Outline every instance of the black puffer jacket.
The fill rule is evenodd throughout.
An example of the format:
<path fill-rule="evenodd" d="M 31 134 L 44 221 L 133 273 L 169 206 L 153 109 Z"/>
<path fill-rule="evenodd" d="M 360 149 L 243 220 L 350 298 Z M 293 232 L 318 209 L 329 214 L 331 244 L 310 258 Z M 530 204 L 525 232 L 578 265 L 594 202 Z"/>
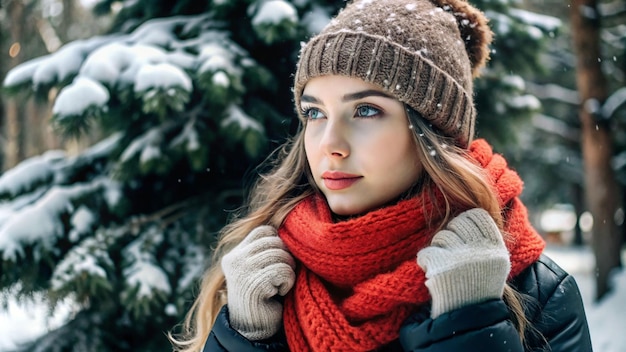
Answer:
<path fill-rule="evenodd" d="M 527 296 L 526 315 L 536 332 L 527 334 L 526 346 L 522 346 L 518 335 L 511 321 L 507 307 L 502 300 L 493 300 L 465 307 L 443 314 L 436 319 L 430 319 L 427 312 L 421 312 L 410 317 L 401 328 L 399 339 L 380 351 L 418 351 L 422 352 L 481 351 L 505 351 L 520 352 L 524 351 L 581 352 L 592 351 L 589 331 L 579 290 L 574 279 L 546 256 L 541 256 L 539 260 L 525 270 L 512 281 L 511 285 L 519 292 Z M 269 341 L 250 342 L 230 327 L 226 305 L 220 313 L 204 348 L 204 352 L 289 351 L 283 334 L 276 336 Z"/>

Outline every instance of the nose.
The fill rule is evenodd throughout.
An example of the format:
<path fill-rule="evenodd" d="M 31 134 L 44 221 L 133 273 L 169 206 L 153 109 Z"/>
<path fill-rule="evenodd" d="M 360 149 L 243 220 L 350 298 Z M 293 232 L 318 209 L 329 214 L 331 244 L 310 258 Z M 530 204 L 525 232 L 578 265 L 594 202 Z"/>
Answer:
<path fill-rule="evenodd" d="M 349 130 L 345 124 L 341 119 L 328 119 L 324 131 L 320 144 L 321 149 L 328 157 L 337 158 L 345 158 L 350 155 Z"/>

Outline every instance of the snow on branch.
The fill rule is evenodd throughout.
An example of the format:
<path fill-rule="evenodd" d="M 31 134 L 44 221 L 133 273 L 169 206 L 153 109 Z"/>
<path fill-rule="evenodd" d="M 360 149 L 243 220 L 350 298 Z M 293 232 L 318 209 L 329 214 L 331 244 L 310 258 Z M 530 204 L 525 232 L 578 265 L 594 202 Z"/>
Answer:
<path fill-rule="evenodd" d="M 222 121 L 221 126 L 224 128 L 233 125 L 238 126 L 240 130 L 249 130 L 249 129 L 263 133 L 264 129 L 260 123 L 249 116 L 238 106 L 232 104 L 228 109 L 228 116 Z"/>
<path fill-rule="evenodd" d="M 552 33 L 558 29 L 561 25 L 561 21 L 557 18 L 549 16 L 537 14 L 529 11 L 512 8 L 508 10 L 508 14 L 501 13 L 490 10 L 485 11 L 486 16 L 492 21 L 491 25 L 498 36 L 505 36 L 514 31 L 514 28 L 521 26 L 528 36 L 537 40 L 542 39 L 545 33 Z"/>
<path fill-rule="evenodd" d="M 140 136 L 134 139 L 130 145 L 124 150 L 119 160 L 123 163 L 128 161 L 138 154 L 140 155 L 140 161 L 145 162 L 161 155 L 159 146 L 163 140 L 163 134 L 162 125 L 150 129 Z"/>
<path fill-rule="evenodd" d="M 599 2 L 598 7 L 599 11 L 603 17 L 614 17 L 621 16 L 626 14 L 626 4 L 622 1 L 614 0 L 610 2 Z"/>
<path fill-rule="evenodd" d="M 134 88 L 135 92 L 141 92 L 156 88 L 168 89 L 178 87 L 188 92 L 192 91 L 192 84 L 191 80 L 187 74 L 176 66 L 166 63 L 159 64 L 142 66 L 135 77 Z"/>
<path fill-rule="evenodd" d="M 606 118 L 612 118 L 617 110 L 621 107 L 626 105 L 626 87 L 622 87 L 611 94 L 604 103 L 602 107 L 602 115 Z"/>
<path fill-rule="evenodd" d="M 48 55 L 25 62 L 10 70 L 5 77 L 3 84 L 7 88 L 25 84 L 31 83 L 36 91 L 43 86 L 49 86 L 69 79 L 77 74 L 86 56 L 95 49 L 115 39 L 115 36 L 97 36 L 84 40 L 79 40 L 68 43 L 56 52 Z"/>
<path fill-rule="evenodd" d="M 145 316 L 152 316 L 151 310 L 159 306 L 159 304 L 164 304 L 172 290 L 167 274 L 155 259 L 155 252 L 164 240 L 163 229 L 156 225 L 149 227 L 140 233 L 139 237 L 128 245 L 123 251 L 124 265 L 126 266 L 123 271 L 125 279 L 125 287 L 120 296 L 124 305 L 126 305 L 135 317 Z"/>
<path fill-rule="evenodd" d="M 138 287 L 137 297 L 142 298 L 151 297 L 154 291 L 160 291 L 167 294 L 171 292 L 168 277 L 162 269 L 152 258 L 152 256 L 146 253 L 141 251 L 142 241 L 131 244 L 127 249 L 125 258 L 134 258 L 133 263 L 125 269 L 124 273 L 126 277 L 127 285 L 132 288 Z"/>
<path fill-rule="evenodd" d="M 603 42 L 604 42 L 619 50 L 624 50 L 626 47 L 624 39 L 626 31 L 626 24 L 620 24 L 613 27 L 608 27 L 602 29 L 600 34 Z"/>
<path fill-rule="evenodd" d="M 61 215 L 72 211 L 78 198 L 85 197 L 101 188 L 103 183 L 98 180 L 90 183 L 67 186 L 53 186 L 42 198 L 18 211 L 5 222 L 0 225 L 0 248 L 3 260 L 16 261 L 18 256 L 24 257 L 24 245 L 39 244 L 44 251 L 51 250 L 59 237 L 64 234 L 64 226 Z"/>
<path fill-rule="evenodd" d="M 166 52 L 163 49 L 141 43 L 134 44 L 130 44 L 122 42 L 113 42 L 95 50 L 88 56 L 80 70 L 80 75 L 87 76 L 108 86 L 113 87 L 129 85 L 134 82 L 136 74 L 141 67 L 146 64 L 153 64 L 166 62 L 167 58 Z"/>
<path fill-rule="evenodd" d="M 561 20 L 555 17 L 535 13 L 525 10 L 513 8 L 509 10 L 509 14 L 513 17 L 518 19 L 527 24 L 541 29 L 546 32 L 551 32 L 555 31 L 562 26 Z"/>
<path fill-rule="evenodd" d="M 316 34 L 322 31 L 322 30 L 331 20 L 331 18 L 327 12 L 323 7 L 317 5 L 313 5 L 312 9 L 305 14 L 301 22 L 304 23 L 309 33 Z"/>
<path fill-rule="evenodd" d="M 70 241 L 75 242 L 79 240 L 83 236 L 89 233 L 97 224 L 98 219 L 97 215 L 86 207 L 81 205 L 73 214 L 70 219 L 71 229 L 68 237 Z"/>
<path fill-rule="evenodd" d="M 530 82 L 526 82 L 529 90 L 532 94 L 542 99 L 552 99 L 557 101 L 574 105 L 580 104 L 580 100 L 578 92 L 576 90 L 570 89 L 554 84 L 547 84 L 543 85 L 537 84 Z"/>
<path fill-rule="evenodd" d="M 576 143 L 580 143 L 580 133 L 579 129 L 572 127 L 568 125 L 564 122 L 556 118 L 541 114 L 535 114 L 532 119 L 532 125 L 536 128 L 540 129 L 549 133 L 557 135 L 562 137 L 568 140 Z"/>
<path fill-rule="evenodd" d="M 252 20 L 252 25 L 269 24 L 279 24 L 283 21 L 289 21 L 295 23 L 298 21 L 297 12 L 293 5 L 283 0 L 272 0 L 262 2 Z"/>
<path fill-rule="evenodd" d="M 88 238 L 70 250 L 56 267 L 51 280 L 51 290 L 57 291 L 77 289 L 84 292 L 78 293 L 81 296 L 90 294 L 84 291 L 89 291 L 88 285 L 84 286 L 83 282 L 90 280 L 94 280 L 101 283 L 102 288 L 109 292 L 112 288 L 107 283 L 107 271 L 114 267 L 114 263 L 109 256 L 106 245 L 109 241 L 103 238 L 101 231 L 97 236 Z"/>
<path fill-rule="evenodd" d="M 258 37 L 262 39 L 265 43 L 270 44 L 283 40 L 288 40 L 293 38 L 297 34 L 298 16 L 296 8 L 289 2 L 282 0 L 270 0 L 268 1 L 258 1 L 252 4 L 248 9 L 248 14 L 252 19 L 251 24 Z"/>
<path fill-rule="evenodd" d="M 200 137 L 196 128 L 195 127 L 196 119 L 190 119 L 185 125 L 183 129 L 179 135 L 172 139 L 170 146 L 173 147 L 184 146 L 184 150 L 188 152 L 192 152 L 201 149 Z"/>
<path fill-rule="evenodd" d="M 13 168 L 6 171 L 0 178 L 0 199 L 5 198 L 11 199 L 21 194 L 32 190 L 42 184 L 50 182 L 55 177 L 55 165 L 65 159 L 65 152 L 58 150 L 52 150 L 46 152 L 40 156 L 35 156 L 25 160 Z"/>
<path fill-rule="evenodd" d="M 504 101 L 506 104 L 508 106 L 515 109 L 520 109 L 537 110 L 541 108 L 541 103 L 534 95 L 526 94 L 527 95 L 508 96 L 504 97 Z"/>
<path fill-rule="evenodd" d="M 202 46 L 201 50 L 198 56 L 198 61 L 201 63 L 199 67 L 198 72 L 201 74 L 208 71 L 210 72 L 223 71 L 230 75 L 237 76 L 241 76 L 241 69 L 234 65 L 235 57 L 235 53 L 219 43 L 209 43 Z"/>
<path fill-rule="evenodd" d="M 98 37 L 69 43 L 55 53 L 26 62 L 11 70 L 4 81 L 5 87 L 12 88 L 30 83 L 37 89 L 72 83 L 60 92 L 53 109 L 58 120 L 68 116 L 82 116 L 89 113 L 91 107 L 97 109 L 91 113 L 105 112 L 111 96 L 119 94 L 123 104 L 132 104 L 132 99 L 143 99 L 145 113 L 166 114 L 168 108 L 180 112 L 188 100 L 193 88 L 192 80 L 209 71 L 215 83 L 230 85 L 231 80 L 238 82 L 243 71 L 242 65 L 257 65 L 246 52 L 229 38 L 226 29 L 222 29 L 223 25 L 211 19 L 210 14 L 191 16 L 178 16 L 147 21 L 129 34 Z M 123 94 L 129 90 L 135 90 L 136 95 Z"/>
<path fill-rule="evenodd" d="M 62 89 L 53 106 L 53 114 L 62 116 L 69 115 L 79 115 L 91 108 L 106 110 L 109 99 L 109 93 L 102 84 L 87 77 L 78 77 L 73 83 Z"/>
<path fill-rule="evenodd" d="M 0 199 L 6 198 L 12 199 L 14 204 L 16 198 L 23 196 L 43 185 L 47 185 L 44 190 L 55 184 L 58 185 L 66 183 L 69 176 L 73 171 L 74 168 L 79 168 L 85 165 L 93 165 L 96 159 L 106 158 L 117 146 L 122 137 L 122 133 L 114 133 L 109 137 L 99 142 L 85 151 L 80 155 L 68 158 L 64 151 L 58 150 L 51 150 L 46 152 L 39 156 L 33 156 L 23 161 L 13 168 L 8 170 L 0 176 Z"/>

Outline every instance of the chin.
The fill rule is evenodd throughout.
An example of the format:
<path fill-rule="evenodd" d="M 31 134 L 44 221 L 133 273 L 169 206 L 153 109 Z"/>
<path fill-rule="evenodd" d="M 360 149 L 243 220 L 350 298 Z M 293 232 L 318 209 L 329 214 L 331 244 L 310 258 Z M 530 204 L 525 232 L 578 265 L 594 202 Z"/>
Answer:
<path fill-rule="evenodd" d="M 340 209 L 336 210 L 332 208 L 331 209 L 332 213 L 337 216 L 345 218 L 350 217 L 356 216 L 360 214 L 359 212 L 352 211 L 344 209 Z"/>
<path fill-rule="evenodd" d="M 332 213 L 340 217 L 353 217 L 363 215 L 373 208 L 362 205 L 356 204 L 352 201 L 333 201 L 333 199 L 328 199 L 327 197 L 327 202 Z"/>
<path fill-rule="evenodd" d="M 361 216 L 371 211 L 377 210 L 395 204 L 402 199 L 398 197 L 382 203 L 371 203 L 361 204 L 353 199 L 346 199 L 342 197 L 342 199 L 337 199 L 340 197 L 325 196 L 328 205 L 332 213 L 341 218 L 348 218 Z"/>

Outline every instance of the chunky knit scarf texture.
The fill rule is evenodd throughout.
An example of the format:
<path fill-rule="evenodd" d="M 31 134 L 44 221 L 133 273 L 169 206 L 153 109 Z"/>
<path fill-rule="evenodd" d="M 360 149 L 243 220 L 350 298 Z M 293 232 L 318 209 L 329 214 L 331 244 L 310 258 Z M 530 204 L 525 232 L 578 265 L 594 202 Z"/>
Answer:
<path fill-rule="evenodd" d="M 300 202 L 288 216 L 278 234 L 299 263 L 295 286 L 286 297 L 283 316 L 290 351 L 373 351 L 398 338 L 401 324 L 413 312 L 431 299 L 425 284 L 425 274 L 416 262 L 416 253 L 429 244 L 435 230 L 431 225 L 440 223 L 441 212 L 434 208 L 437 203 L 426 191 L 419 196 L 369 213 L 361 217 L 335 223 L 326 202 L 320 196 L 312 196 Z M 519 199 L 523 184 L 518 175 L 508 168 L 503 157 L 494 153 L 485 140 L 476 140 L 470 146 L 469 153 L 487 172 L 499 197 L 501 209 L 505 209 L 505 230 L 508 234 L 506 243 L 510 253 L 512 278 L 536 260 L 546 244 L 529 223 L 526 209 Z"/>

